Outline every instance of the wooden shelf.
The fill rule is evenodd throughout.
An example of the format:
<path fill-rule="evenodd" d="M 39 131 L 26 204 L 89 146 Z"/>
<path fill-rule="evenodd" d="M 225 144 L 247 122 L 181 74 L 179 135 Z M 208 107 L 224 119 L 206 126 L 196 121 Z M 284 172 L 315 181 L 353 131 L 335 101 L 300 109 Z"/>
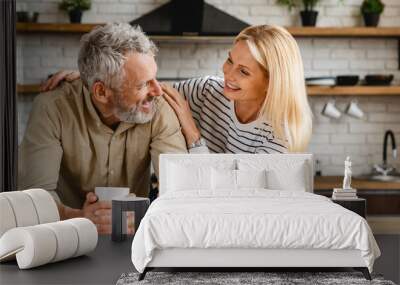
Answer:
<path fill-rule="evenodd" d="M 400 27 L 287 27 L 288 31 L 294 36 L 303 37 L 389 37 L 400 38 Z"/>
<path fill-rule="evenodd" d="M 40 85 L 36 84 L 31 84 L 25 85 L 17 84 L 17 93 L 20 94 L 33 94 L 40 93 Z"/>
<path fill-rule="evenodd" d="M 288 31 L 294 36 L 301 37 L 391 37 L 400 38 L 400 27 L 287 27 Z M 88 32 L 94 27 L 98 25 L 102 25 L 105 23 L 89 23 L 81 24 L 59 23 L 17 23 L 16 28 L 18 32 L 46 32 L 69 33 L 83 33 Z M 228 40 L 232 40 L 233 36 L 151 36 L 154 40 L 163 41 L 173 41 L 180 40 L 191 41 Z"/>
<path fill-rule="evenodd" d="M 68 33 L 84 33 L 88 32 L 98 25 L 101 25 L 102 23 L 81 24 L 61 23 L 17 23 L 16 28 L 17 32 L 45 32 Z"/>
<path fill-rule="evenodd" d="M 352 187 L 353 187 L 361 191 L 364 190 L 400 190 L 400 182 L 393 182 L 373 181 L 361 179 L 353 178 L 352 181 Z M 333 190 L 333 188 L 340 188 L 343 181 L 343 177 L 339 176 L 318 176 L 314 178 L 314 190 Z"/>
<path fill-rule="evenodd" d="M 81 24 L 73 24 L 67 23 L 63 24 L 51 23 L 17 23 L 17 32 L 28 33 L 85 33 L 91 31 L 95 27 L 99 25 L 103 25 L 105 23 Z M 149 37 L 154 41 L 163 42 L 209 42 L 232 43 L 234 38 L 233 36 L 187 36 L 153 35 Z"/>
<path fill-rule="evenodd" d="M 307 92 L 309 96 L 353 96 L 369 96 L 373 95 L 396 96 L 400 95 L 400 86 L 354 86 L 344 87 L 336 86 L 332 87 L 322 86 L 307 86 Z"/>
<path fill-rule="evenodd" d="M 234 36 L 162 36 L 150 35 L 150 37 L 153 41 L 158 42 L 182 43 L 217 43 L 232 44 L 234 40 Z"/>
<path fill-rule="evenodd" d="M 307 91 L 309 96 L 369 96 L 373 95 L 378 96 L 400 96 L 400 86 L 362 86 L 342 87 L 308 86 Z M 31 84 L 29 85 L 17 85 L 17 92 L 20 94 L 34 94 L 40 92 L 40 85 Z"/>

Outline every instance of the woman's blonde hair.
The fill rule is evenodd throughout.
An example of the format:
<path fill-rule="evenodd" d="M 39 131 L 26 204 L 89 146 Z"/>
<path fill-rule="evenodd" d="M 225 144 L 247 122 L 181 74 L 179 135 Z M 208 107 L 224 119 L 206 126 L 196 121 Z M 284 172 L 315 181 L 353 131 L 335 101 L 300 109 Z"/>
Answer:
<path fill-rule="evenodd" d="M 301 55 L 297 44 L 295 40 L 286 29 L 277 26 L 262 25 L 258 26 L 251 26 L 243 30 L 235 39 L 235 43 L 242 40 L 246 41 L 253 56 L 261 66 L 265 70 L 269 80 L 269 84 L 266 97 L 260 111 L 260 115 L 264 116 L 272 124 L 276 136 L 287 141 L 287 145 L 290 152 L 300 152 L 306 149 L 310 139 L 312 130 L 312 113 L 308 102 L 305 84 L 303 65 Z"/>

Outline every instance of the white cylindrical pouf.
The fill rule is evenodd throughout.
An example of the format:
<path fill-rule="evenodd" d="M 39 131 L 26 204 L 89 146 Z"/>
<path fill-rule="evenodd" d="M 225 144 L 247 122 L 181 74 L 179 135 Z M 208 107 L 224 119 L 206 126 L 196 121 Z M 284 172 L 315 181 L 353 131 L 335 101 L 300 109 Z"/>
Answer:
<path fill-rule="evenodd" d="M 35 225 L 39 224 L 38 215 L 32 200 L 29 195 L 21 191 L 13 191 L 11 192 L 5 192 L 1 193 L 2 196 L 8 199 L 13 210 L 15 216 L 16 222 L 16 227 L 22 227 Z"/>
<path fill-rule="evenodd" d="M 52 261 L 56 253 L 57 243 L 55 233 L 50 229 L 41 225 L 37 225 L 35 226 L 14 228 L 5 233 L 0 240 L 0 258 L 12 254 L 16 253 L 17 262 L 20 269 L 27 269 L 45 264 Z"/>
<path fill-rule="evenodd" d="M 0 195 L 0 237 L 6 232 L 10 229 L 15 228 L 16 226 L 16 221 L 14 213 L 12 208 L 8 199 Z"/>
<path fill-rule="evenodd" d="M 4 261 L 16 258 L 20 269 L 26 269 L 36 267 L 51 262 L 55 262 L 85 254 L 95 249 L 98 239 L 97 227 L 89 220 L 85 218 L 76 218 L 74 219 L 39 225 L 24 227 L 18 227 L 8 230 L 0 239 L 0 261 Z"/>
<path fill-rule="evenodd" d="M 57 244 L 57 248 L 55 256 L 51 262 L 55 262 L 59 261 L 73 257 L 76 252 L 78 248 L 78 234 L 74 226 L 70 223 L 66 221 L 60 221 L 62 222 L 57 222 L 45 224 L 41 226 L 46 227 L 52 230 L 56 236 Z"/>
<path fill-rule="evenodd" d="M 88 219 L 84 218 L 73 218 L 75 219 L 64 220 L 74 226 L 78 234 L 78 248 L 74 256 L 74 257 L 82 255 L 94 250 L 97 244 L 98 238 L 98 234 L 97 229 L 93 222 Z"/>
<path fill-rule="evenodd" d="M 57 206 L 52 196 L 46 190 L 42 189 L 30 189 L 22 191 L 27 194 L 31 197 L 37 212 L 39 220 L 39 224 L 49 223 L 59 221 L 60 218 Z"/>

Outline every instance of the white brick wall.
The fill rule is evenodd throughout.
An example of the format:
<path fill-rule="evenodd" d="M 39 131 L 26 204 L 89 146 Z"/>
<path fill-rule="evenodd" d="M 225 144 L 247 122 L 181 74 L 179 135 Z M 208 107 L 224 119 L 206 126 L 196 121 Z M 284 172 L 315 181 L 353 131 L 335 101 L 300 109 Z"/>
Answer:
<path fill-rule="evenodd" d="M 309 150 L 315 154 L 318 160 L 323 159 L 322 170 L 323 174 L 336 175 L 342 174 L 343 168 L 337 167 L 343 163 L 344 156 L 351 155 L 354 159 L 355 163 L 354 172 L 356 175 L 368 172 L 374 163 L 380 163 L 382 160 L 382 152 L 383 138 L 385 130 L 390 129 L 395 133 L 398 143 L 400 143 L 400 97 L 386 96 L 371 96 L 363 97 L 359 96 L 357 100 L 360 107 L 365 113 L 366 117 L 362 119 L 354 119 L 345 114 L 339 119 L 327 119 L 320 114 L 324 104 L 331 98 L 319 97 L 313 97 L 310 99 L 314 115 L 314 129 Z M 348 98 L 336 97 L 336 103 L 338 108 L 344 113 L 346 106 L 353 98 Z M 400 167 L 399 160 L 394 161 L 389 156 L 389 161 Z M 389 145 L 389 154 L 391 153 Z"/>
<path fill-rule="evenodd" d="M 354 163 L 354 174 L 368 173 L 374 163 L 379 163 L 382 159 L 383 134 L 386 129 L 393 129 L 400 145 L 400 96 L 374 96 L 366 97 L 360 96 L 356 98 L 366 117 L 360 120 L 344 115 L 338 120 L 329 119 L 320 114 L 323 106 L 331 97 L 309 97 L 314 116 L 314 129 L 309 151 L 314 153 L 321 163 L 323 175 L 338 175 L 343 173 L 343 161 L 347 155 L 352 155 Z M 319 76 L 345 74 L 356 74 L 362 77 L 370 73 L 390 73 L 395 75 L 395 84 L 400 84 L 400 73 L 398 69 L 397 39 L 360 39 L 336 38 L 332 39 L 310 38 L 297 38 L 303 58 L 306 76 Z M 80 35 L 72 34 L 17 34 L 17 77 L 19 83 L 32 84 L 40 82 L 49 74 L 63 68 L 76 68 L 76 57 L 78 53 Z M 183 78 L 213 74 L 221 75 L 221 67 L 230 48 L 230 44 L 200 43 L 157 43 L 160 49 L 157 59 L 160 78 Z M 300 24 L 297 8 L 290 13 L 286 8 L 276 5 L 276 0 L 209 0 L 208 2 L 239 18 L 252 24 L 274 24 L 291 26 Z M 83 22 L 94 23 L 112 21 L 130 21 L 168 1 L 169 0 L 92 0 L 92 9 L 84 13 Z M 339 0 L 322 0 L 319 6 L 318 26 L 358 26 L 363 25 L 359 10 L 362 0 L 343 0 L 344 4 L 338 4 Z M 17 10 L 40 11 L 39 22 L 68 22 L 68 17 L 57 9 L 59 0 L 17 0 Z M 400 26 L 400 0 L 383 0 L 387 7 L 381 18 L 380 26 Z M 20 95 L 18 99 L 19 115 L 19 134 L 20 140 L 23 135 L 34 95 Z M 348 103 L 356 97 L 337 97 L 336 102 L 339 109 L 344 111 Z M 396 163 L 400 169 L 399 159 Z"/>

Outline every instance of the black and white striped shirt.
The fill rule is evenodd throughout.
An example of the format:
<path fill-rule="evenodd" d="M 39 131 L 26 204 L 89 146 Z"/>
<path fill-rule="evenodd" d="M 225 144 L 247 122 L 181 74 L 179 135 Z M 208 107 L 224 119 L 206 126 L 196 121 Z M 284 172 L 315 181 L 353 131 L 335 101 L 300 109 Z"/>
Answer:
<path fill-rule="evenodd" d="M 199 128 L 202 137 L 206 140 L 209 151 L 213 153 L 286 153 L 287 149 L 282 141 L 275 137 L 272 126 L 265 120 L 259 119 L 247 124 L 240 123 L 237 118 L 234 109 L 234 103 L 228 99 L 223 95 L 224 81 L 221 77 L 208 76 L 201 78 L 196 78 L 183 81 L 174 84 L 174 87 L 188 100 L 194 120 Z"/>

